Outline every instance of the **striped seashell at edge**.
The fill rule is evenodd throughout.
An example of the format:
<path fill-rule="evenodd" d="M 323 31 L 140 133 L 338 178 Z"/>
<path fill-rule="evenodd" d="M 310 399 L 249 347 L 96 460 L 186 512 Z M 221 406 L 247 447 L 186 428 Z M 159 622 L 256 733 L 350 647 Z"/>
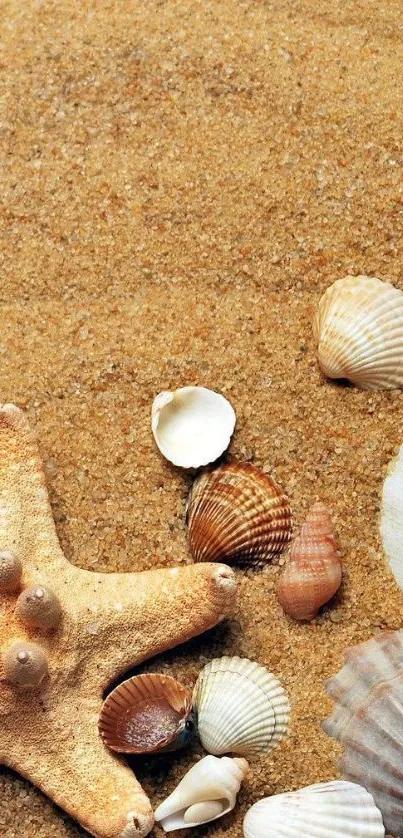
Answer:
<path fill-rule="evenodd" d="M 199 738 L 205 750 L 214 755 L 219 755 L 231 753 L 249 758 L 265 753 L 277 745 L 287 734 L 290 709 L 287 696 L 279 681 L 264 667 L 248 659 L 236 657 L 223 657 L 209 662 L 200 673 L 193 692 L 193 705 L 196 715 Z"/>
<path fill-rule="evenodd" d="M 224 816 L 235 807 L 238 792 L 249 767 L 246 759 L 232 759 L 224 756 L 220 758 L 208 755 L 196 763 L 186 774 L 172 793 L 155 811 L 155 820 L 160 823 L 166 833 L 179 829 L 198 826 Z"/>
<path fill-rule="evenodd" d="M 403 591 L 403 518 L 402 514 L 403 504 L 403 444 L 399 449 L 397 456 L 389 463 L 388 473 L 384 482 L 382 494 L 380 524 L 380 533 L 384 552 L 391 570 L 399 586 Z"/>
<path fill-rule="evenodd" d="M 172 677 L 154 673 L 148 673 L 130 678 L 118 685 L 107 697 L 102 707 L 99 720 L 99 732 L 105 744 L 112 750 L 123 753 L 141 754 L 175 750 L 186 746 L 193 736 L 194 728 L 190 695 L 184 687 Z"/>
<path fill-rule="evenodd" d="M 343 781 L 330 781 L 309 786 L 294 792 L 283 793 L 262 799 L 253 805 L 244 818 L 243 827 L 244 838 L 304 838 L 308 836 L 312 838 L 384 838 L 385 832 L 380 811 L 376 806 L 372 797 L 366 790 L 357 784 Z"/>
<path fill-rule="evenodd" d="M 299 535 L 293 543 L 289 559 L 280 575 L 277 591 L 277 595 L 280 603 L 287 614 L 297 620 L 310 620 L 315 618 L 321 607 L 329 601 L 339 589 L 342 579 L 342 570 L 330 513 L 322 503 L 316 503 L 309 513 Z"/>
<path fill-rule="evenodd" d="M 338 379 L 347 379 L 364 390 L 398 389 L 403 386 L 403 292 L 390 284 L 377 278 L 361 276 L 345 276 L 329 287 L 320 300 L 314 321 L 314 333 L 318 346 L 319 365 L 326 376 Z"/>
<path fill-rule="evenodd" d="M 332 715 L 323 723 L 324 730 L 341 744 L 344 750 L 340 766 L 341 774 L 345 779 L 362 784 L 373 797 L 382 814 L 386 832 L 397 837 L 403 835 L 403 777 L 402 764 L 403 742 L 403 631 L 381 633 L 346 652 L 346 663 L 336 676 L 330 679 L 326 688 L 335 705 Z"/>
<path fill-rule="evenodd" d="M 191 490 L 187 507 L 187 519 L 190 551 L 195 561 L 209 561 L 243 565 L 267 562 L 282 551 L 291 538 L 291 511 L 289 501 L 282 489 L 272 478 L 252 464 L 235 462 L 222 465 L 213 471 L 201 474 L 195 481 Z"/>

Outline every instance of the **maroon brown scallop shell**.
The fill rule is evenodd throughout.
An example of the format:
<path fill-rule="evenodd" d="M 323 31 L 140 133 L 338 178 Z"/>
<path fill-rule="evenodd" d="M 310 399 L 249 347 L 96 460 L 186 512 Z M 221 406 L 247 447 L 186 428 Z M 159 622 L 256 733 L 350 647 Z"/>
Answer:
<path fill-rule="evenodd" d="M 151 673 L 132 677 L 115 688 L 106 699 L 102 707 L 99 720 L 99 732 L 105 744 L 112 750 L 123 753 L 144 754 L 178 749 L 185 746 L 191 739 L 194 727 L 191 712 L 191 696 L 184 687 L 171 676 Z"/>
<path fill-rule="evenodd" d="M 244 565 L 268 562 L 285 548 L 291 537 L 291 511 L 289 501 L 282 488 L 268 475 L 252 464 L 246 463 L 228 463 L 210 472 L 206 472 L 196 479 L 191 490 L 187 510 L 190 550 L 195 561 L 220 562 Z"/>

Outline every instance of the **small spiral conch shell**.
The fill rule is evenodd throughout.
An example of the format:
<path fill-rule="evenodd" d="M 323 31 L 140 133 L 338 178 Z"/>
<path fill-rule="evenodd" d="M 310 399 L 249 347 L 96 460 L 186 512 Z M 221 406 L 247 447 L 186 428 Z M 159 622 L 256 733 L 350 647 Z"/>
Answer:
<path fill-rule="evenodd" d="M 171 676 L 150 673 L 136 676 L 125 681 L 113 690 L 106 699 L 101 710 L 99 725 L 100 734 L 105 744 L 112 750 L 124 753 L 141 754 L 175 750 L 187 745 L 193 736 L 194 728 L 193 718 L 191 714 L 191 697 L 185 688 Z"/>
<path fill-rule="evenodd" d="M 274 747 L 286 736 L 290 709 L 287 696 L 279 681 L 266 668 L 251 660 L 237 657 L 222 657 L 209 662 L 201 672 L 195 685 L 193 693 L 193 703 L 197 719 L 198 733 L 203 746 L 207 752 L 216 755 L 232 753 L 247 757 L 256 756 L 265 753 Z"/>
<path fill-rule="evenodd" d="M 235 807 L 237 794 L 248 769 L 248 762 L 243 759 L 233 759 L 226 757 L 218 758 L 214 756 L 208 755 L 195 764 L 186 774 L 172 793 L 155 811 L 155 820 L 160 823 L 165 832 L 196 826 L 215 820 L 231 811 Z"/>
<path fill-rule="evenodd" d="M 375 390 L 399 388 L 403 387 L 403 292 L 390 284 L 374 277 L 360 276 L 347 276 L 330 286 L 320 300 L 314 323 L 314 332 L 318 345 L 318 358 L 321 369 L 327 377 L 348 379 L 364 390 Z"/>
<path fill-rule="evenodd" d="M 395 836 L 403 835 L 403 782 L 402 759 L 403 701 L 403 631 L 381 632 L 371 639 L 346 651 L 346 663 L 336 675 L 326 685 L 327 692 L 335 703 L 334 710 L 323 726 L 327 733 L 341 743 L 344 749 L 340 767 L 342 776 L 347 780 L 362 784 L 373 797 L 382 814 L 386 832 Z"/>
<path fill-rule="evenodd" d="M 190 550 L 195 561 L 224 562 L 230 564 L 247 564 L 268 562 L 282 550 L 291 538 L 291 512 L 288 499 L 280 486 L 268 475 L 250 463 L 228 463 L 210 472 L 204 473 L 195 480 L 188 500 L 187 517 Z"/>
<path fill-rule="evenodd" d="M 317 502 L 309 513 L 299 535 L 295 540 L 291 550 L 290 557 L 280 576 L 277 592 L 278 598 L 285 612 L 296 620 L 311 620 L 316 616 L 320 608 L 332 598 L 340 586 L 342 578 L 342 568 L 337 547 L 330 514 L 323 504 Z"/>
<path fill-rule="evenodd" d="M 313 785 L 294 792 L 280 794 L 260 800 L 251 807 L 244 818 L 243 827 L 244 838 L 317 838 L 384 838 L 385 833 L 381 813 L 376 806 L 372 797 L 366 790 L 357 784 L 343 781 L 332 781 Z"/>
<path fill-rule="evenodd" d="M 175 465 L 185 468 L 197 468 L 217 460 L 228 447 L 236 422 L 235 412 L 229 401 L 219 393 L 200 386 L 186 386 L 173 391 L 165 391 L 156 396 L 152 405 L 151 420 L 152 431 L 157 445 L 163 456 Z"/>

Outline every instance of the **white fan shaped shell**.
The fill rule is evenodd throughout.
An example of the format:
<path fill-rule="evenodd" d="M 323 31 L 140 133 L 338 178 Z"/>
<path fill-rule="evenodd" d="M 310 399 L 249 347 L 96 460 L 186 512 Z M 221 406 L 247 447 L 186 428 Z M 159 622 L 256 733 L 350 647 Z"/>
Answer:
<path fill-rule="evenodd" d="M 187 827 L 196 826 L 223 816 L 234 808 L 241 783 L 248 769 L 248 763 L 242 759 L 233 759 L 226 757 L 218 758 L 214 756 L 208 755 L 194 765 L 185 775 L 171 795 L 155 810 L 155 820 L 161 823 L 164 830 L 168 832 Z M 206 802 L 218 801 L 222 804 L 219 813 L 196 822 L 191 822 L 185 817 L 186 811 L 190 809 L 195 810 L 195 804 Z"/>
<path fill-rule="evenodd" d="M 340 766 L 342 775 L 345 779 L 362 784 L 372 795 L 381 812 L 387 832 L 393 835 L 403 835 L 403 631 L 381 632 L 370 640 L 348 650 L 346 665 L 327 683 L 326 688 L 335 703 L 333 711 L 323 725 L 325 731 L 343 745 L 344 751 Z"/>
<path fill-rule="evenodd" d="M 365 789 L 356 784 L 343 781 L 334 781 L 326 783 L 319 783 L 294 792 L 281 794 L 265 798 L 253 805 L 244 818 L 243 829 L 245 838 L 314 838 L 383 838 L 385 832 L 380 811 L 376 807 L 372 797 Z"/>
<path fill-rule="evenodd" d="M 391 462 L 383 488 L 381 508 L 380 532 L 384 551 L 389 565 L 400 588 L 403 589 L 403 444 L 399 450 L 397 457 Z"/>
<path fill-rule="evenodd" d="M 318 360 L 323 371 L 329 378 L 346 378 L 363 389 L 372 390 L 399 388 L 403 386 L 403 292 L 378 278 L 362 276 L 348 276 L 337 281 L 325 292 L 320 301 L 314 323 L 314 331 L 318 344 Z"/>
<path fill-rule="evenodd" d="M 235 412 L 231 404 L 224 396 L 201 386 L 187 386 L 172 392 L 165 391 L 156 396 L 152 405 L 151 422 L 152 431 L 157 445 L 162 454 L 175 465 L 185 468 L 197 468 L 215 461 L 228 447 L 236 422 Z"/>
<path fill-rule="evenodd" d="M 265 753 L 283 739 L 287 732 L 289 715 L 289 705 L 286 693 L 278 680 L 262 666 L 250 660 L 236 657 L 224 657 L 212 661 L 204 667 L 196 683 L 193 694 L 193 704 L 196 711 L 199 737 L 206 751 L 216 755 L 228 753 L 240 754 L 247 757 Z"/>

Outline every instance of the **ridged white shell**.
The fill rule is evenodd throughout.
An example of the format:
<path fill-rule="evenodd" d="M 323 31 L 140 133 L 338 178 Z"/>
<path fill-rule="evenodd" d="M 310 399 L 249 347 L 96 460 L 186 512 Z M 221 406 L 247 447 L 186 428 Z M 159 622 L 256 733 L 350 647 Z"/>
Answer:
<path fill-rule="evenodd" d="M 172 392 L 165 391 L 156 396 L 152 405 L 151 426 L 157 446 L 163 455 L 175 465 L 185 468 L 197 468 L 215 461 L 228 447 L 236 422 L 235 412 L 231 404 L 224 396 L 201 386 L 187 386 Z"/>
<path fill-rule="evenodd" d="M 189 770 L 169 797 L 155 810 L 155 818 L 161 825 L 166 832 L 199 825 L 221 817 L 233 809 L 236 802 L 236 797 L 243 779 L 248 769 L 248 763 L 243 759 L 233 759 L 226 757 L 219 758 L 209 755 L 198 762 Z"/>
<path fill-rule="evenodd" d="M 362 838 L 382 838 L 385 834 L 381 814 L 375 804 L 371 795 L 362 787 L 353 783 L 342 781 L 332 781 L 313 785 L 294 792 L 280 794 L 262 799 L 252 806 L 244 818 L 243 829 L 245 838 Z"/>
<path fill-rule="evenodd" d="M 204 667 L 197 680 L 193 694 L 193 705 L 196 713 L 199 737 L 206 751 L 215 755 L 233 753 L 248 757 L 264 753 L 272 748 L 284 738 L 287 732 L 289 715 L 289 705 L 286 693 L 278 680 L 262 666 L 249 660 L 236 657 L 223 657 L 212 661 Z"/>
<path fill-rule="evenodd" d="M 382 813 L 386 831 L 395 836 L 403 836 L 403 631 L 381 633 L 368 641 L 348 650 L 345 665 L 328 683 L 327 690 L 335 702 L 335 708 L 324 724 L 324 729 L 344 746 L 344 751 L 340 767 L 343 777 L 363 785 L 372 794 L 376 804 Z"/>
<path fill-rule="evenodd" d="M 384 551 L 391 569 L 400 588 L 403 589 L 403 444 L 399 450 L 397 457 L 393 459 L 389 466 L 388 473 L 383 486 L 381 509 L 380 532 Z"/>
<path fill-rule="evenodd" d="M 268 475 L 252 464 L 235 462 L 222 465 L 210 472 L 203 473 L 194 481 L 188 501 L 187 514 L 190 550 L 195 561 L 225 562 L 231 564 L 247 564 L 268 562 L 283 549 L 291 538 L 291 511 L 289 501 L 282 488 Z"/>
<path fill-rule="evenodd" d="M 321 298 L 314 322 L 314 331 L 318 346 L 318 360 L 323 371 L 329 378 L 346 378 L 363 389 L 370 390 L 392 389 L 403 387 L 403 292 L 378 278 L 362 276 L 348 276 L 335 282 Z"/>

